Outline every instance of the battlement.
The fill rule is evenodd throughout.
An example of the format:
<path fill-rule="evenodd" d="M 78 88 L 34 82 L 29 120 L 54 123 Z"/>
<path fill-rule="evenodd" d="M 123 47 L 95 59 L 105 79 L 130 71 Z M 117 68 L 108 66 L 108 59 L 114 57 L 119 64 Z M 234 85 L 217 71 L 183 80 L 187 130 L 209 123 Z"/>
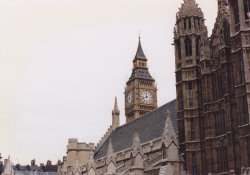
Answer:
<path fill-rule="evenodd" d="M 95 149 L 95 145 L 94 143 L 78 142 L 78 139 L 74 138 L 70 138 L 68 141 L 67 149 L 67 153 L 69 151 L 77 151 L 84 150 L 88 151 L 93 150 Z"/>
<path fill-rule="evenodd" d="M 94 150 L 95 148 L 95 144 L 93 143 L 88 143 L 82 142 L 84 143 L 78 143 L 78 149 L 85 150 Z"/>
<path fill-rule="evenodd" d="M 112 132 L 113 131 L 112 126 L 110 126 L 107 131 L 106 131 L 104 135 L 98 143 L 96 149 L 96 151 L 99 150 L 102 145 L 108 138 Z"/>
<path fill-rule="evenodd" d="M 78 142 L 78 139 L 76 138 L 69 138 L 68 141 L 68 143 L 74 142 Z"/>

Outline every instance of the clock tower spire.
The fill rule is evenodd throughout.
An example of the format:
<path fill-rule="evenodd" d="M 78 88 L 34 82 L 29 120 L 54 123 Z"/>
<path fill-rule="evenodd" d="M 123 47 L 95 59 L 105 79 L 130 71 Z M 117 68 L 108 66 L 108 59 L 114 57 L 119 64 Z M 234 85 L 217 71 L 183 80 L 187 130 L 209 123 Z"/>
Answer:
<path fill-rule="evenodd" d="M 133 60 L 133 68 L 132 73 L 129 79 L 126 84 L 125 93 L 125 109 L 126 121 L 127 123 L 132 121 L 144 114 L 156 108 L 157 106 L 157 90 L 156 86 L 155 81 L 150 74 L 148 70 L 147 61 L 147 59 L 144 53 L 141 44 L 141 40 L 139 36 L 139 41 L 137 51 Z"/>

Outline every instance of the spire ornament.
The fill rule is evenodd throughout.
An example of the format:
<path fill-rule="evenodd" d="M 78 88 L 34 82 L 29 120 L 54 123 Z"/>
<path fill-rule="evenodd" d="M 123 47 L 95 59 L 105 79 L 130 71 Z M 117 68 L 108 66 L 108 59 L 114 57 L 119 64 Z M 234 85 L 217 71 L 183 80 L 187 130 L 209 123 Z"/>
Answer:
<path fill-rule="evenodd" d="M 112 160 L 115 164 L 115 158 L 112 144 L 111 138 L 110 137 L 109 142 L 107 153 L 107 163 L 111 162 Z"/>
<path fill-rule="evenodd" d="M 119 111 L 118 108 L 117 101 L 117 97 L 115 97 L 114 112 L 115 111 Z"/>
<path fill-rule="evenodd" d="M 170 117 L 171 115 L 170 111 L 168 109 L 167 114 L 167 118 L 165 123 L 164 134 L 163 132 L 163 137 L 162 139 L 166 146 L 167 147 L 173 142 L 174 142 L 177 137 L 177 135 L 175 131 Z"/>
<path fill-rule="evenodd" d="M 91 151 L 89 156 L 87 164 L 87 168 L 88 170 L 92 168 L 95 168 L 94 153 L 95 152 Z"/>
<path fill-rule="evenodd" d="M 138 129 L 135 129 L 134 132 L 134 134 L 131 149 L 132 147 L 132 155 L 135 157 L 137 153 L 141 153 L 142 156 L 143 152 L 143 149 L 141 145 L 141 142 L 139 136 Z"/>

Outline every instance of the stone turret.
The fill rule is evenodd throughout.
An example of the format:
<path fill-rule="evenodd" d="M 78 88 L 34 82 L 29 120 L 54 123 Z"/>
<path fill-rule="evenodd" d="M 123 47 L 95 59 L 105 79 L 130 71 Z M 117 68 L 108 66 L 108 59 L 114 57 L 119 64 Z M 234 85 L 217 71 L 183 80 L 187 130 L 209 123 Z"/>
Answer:
<path fill-rule="evenodd" d="M 202 102 L 200 96 L 201 89 L 200 81 L 201 73 L 204 74 L 207 72 L 206 66 L 209 62 L 209 49 L 208 34 L 203 13 L 201 9 L 195 0 L 184 0 L 184 1 L 176 16 L 176 25 L 174 30 L 174 34 L 176 71 L 176 81 L 177 103 L 177 112 L 180 150 L 180 154 L 184 157 L 186 162 L 193 160 L 193 164 L 187 164 L 188 174 L 193 174 L 197 172 L 201 172 L 201 159 L 196 158 L 202 156 L 201 151 L 197 151 L 196 147 L 201 147 L 201 141 L 197 133 L 200 133 L 200 113 Z M 194 164 L 199 165 L 197 169 L 192 168 Z M 183 145 L 188 143 L 189 147 Z M 196 134 L 190 135 L 191 132 Z"/>
<path fill-rule="evenodd" d="M 94 143 L 82 143 L 78 142 L 78 139 L 72 138 L 71 137 L 68 141 L 67 150 L 67 166 L 66 164 L 67 170 L 67 174 L 71 174 L 73 171 L 74 170 L 80 168 L 78 167 L 82 167 L 87 164 L 87 161 L 91 152 L 95 149 L 95 147 Z"/>

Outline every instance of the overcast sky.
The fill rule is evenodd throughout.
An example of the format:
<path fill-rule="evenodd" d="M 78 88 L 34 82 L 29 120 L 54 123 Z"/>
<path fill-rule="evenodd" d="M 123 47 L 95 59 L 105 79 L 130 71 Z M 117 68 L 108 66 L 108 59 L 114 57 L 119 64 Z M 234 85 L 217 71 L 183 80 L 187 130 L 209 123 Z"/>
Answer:
<path fill-rule="evenodd" d="M 124 92 L 125 84 L 131 73 L 133 60 L 138 44 L 138 33 L 141 32 L 141 40 L 143 49 L 148 59 L 149 71 L 156 80 L 158 88 L 158 107 L 175 98 L 174 49 L 172 45 L 173 41 L 173 31 L 176 13 L 183 0 L 38 0 L 0 0 L 0 151 L 5 159 L 10 154 L 14 163 L 29 164 L 31 159 L 36 159 L 37 163 L 44 162 L 49 159 L 54 163 L 65 155 L 68 138 L 77 138 L 82 142 L 92 142 L 97 143 L 111 123 L 111 113 L 116 95 L 118 99 L 118 103 L 121 113 L 121 122 L 125 123 L 124 110 Z M 197 0 L 205 15 L 206 21 L 210 35 L 217 13 L 217 0 Z"/>

